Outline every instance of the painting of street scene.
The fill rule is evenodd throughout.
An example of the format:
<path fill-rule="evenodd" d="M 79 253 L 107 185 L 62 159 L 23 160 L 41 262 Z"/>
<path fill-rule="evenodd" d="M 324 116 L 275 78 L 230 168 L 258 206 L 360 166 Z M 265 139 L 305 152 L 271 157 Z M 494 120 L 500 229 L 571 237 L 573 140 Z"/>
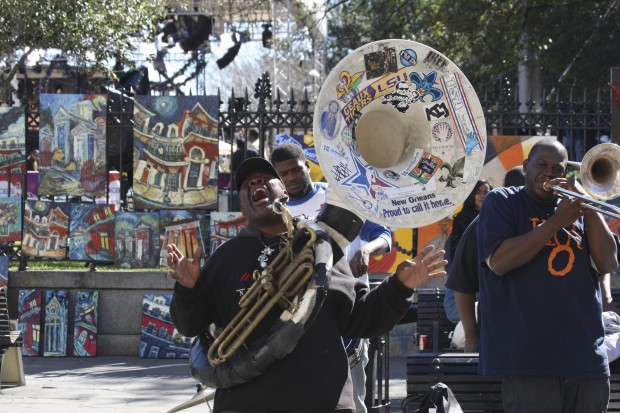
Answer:
<path fill-rule="evenodd" d="M 98 308 L 98 299 L 99 295 L 97 290 L 81 290 L 76 293 L 75 313 L 74 320 L 74 356 L 85 357 L 92 357 L 96 356 Z"/>
<path fill-rule="evenodd" d="M 188 358 L 191 339 L 183 336 L 175 329 L 170 317 L 170 305 L 172 298 L 172 294 L 145 294 L 143 299 L 142 314 L 141 340 L 140 345 L 140 357 L 147 358 Z"/>
<path fill-rule="evenodd" d="M 0 197 L 0 243 L 7 243 L 21 240 L 22 213 L 21 202 L 20 198 L 8 198 Z"/>
<path fill-rule="evenodd" d="M 40 94 L 39 165 L 39 195 L 53 196 L 57 195 L 76 196 L 104 196 L 106 188 L 106 95 L 68 94 Z"/>
<path fill-rule="evenodd" d="M 168 254 L 166 248 L 168 244 L 175 244 L 182 254 L 189 259 L 194 259 L 196 250 L 198 247 L 203 258 L 205 257 L 203 240 L 205 211 L 196 210 L 160 210 L 160 243 L 161 247 L 160 256 L 160 266 L 166 267 Z"/>
<path fill-rule="evenodd" d="M 123 268 L 159 268 L 159 212 L 121 212 L 115 214 L 115 223 L 114 240 L 115 244 L 114 263 L 116 267 Z"/>
<path fill-rule="evenodd" d="M 134 102 L 134 117 L 133 192 L 134 202 L 137 207 L 161 209 L 217 209 L 218 159 L 218 133 L 217 110 L 219 99 L 215 96 L 198 97 L 184 96 L 136 96 Z"/>
<path fill-rule="evenodd" d="M 25 113 L 25 109 L 22 107 L 0 107 L 0 174 L 21 174 L 26 172 L 25 163 L 26 156 L 25 139 L 26 134 Z"/>
<path fill-rule="evenodd" d="M 72 203 L 70 211 L 71 220 L 69 238 L 69 259 L 78 261 L 109 262 L 114 262 L 114 230 L 115 224 L 114 209 L 114 205 L 107 205 L 79 203 Z"/>
<path fill-rule="evenodd" d="M 22 248 L 22 252 L 27 255 L 35 257 L 43 257 L 60 259 L 65 258 L 67 250 L 66 246 L 69 229 L 69 204 L 34 200 L 26 200 L 24 211 L 24 218 Z"/>
<path fill-rule="evenodd" d="M 22 355 L 27 356 L 38 356 L 40 349 L 39 342 L 41 334 L 41 318 L 42 296 L 42 291 L 35 289 L 23 289 L 18 291 L 18 324 L 19 328 L 22 333 L 23 341 L 21 349 Z"/>
<path fill-rule="evenodd" d="M 241 212 L 213 212 L 210 214 L 209 235 L 209 244 L 211 253 L 226 241 L 238 235 L 241 230 L 247 226 L 247 220 Z"/>

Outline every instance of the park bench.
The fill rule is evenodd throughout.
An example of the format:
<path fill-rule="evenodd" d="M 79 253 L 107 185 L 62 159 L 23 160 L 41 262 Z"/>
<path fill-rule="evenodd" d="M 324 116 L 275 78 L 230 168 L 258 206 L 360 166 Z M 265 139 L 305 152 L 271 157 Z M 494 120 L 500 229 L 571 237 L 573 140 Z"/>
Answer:
<path fill-rule="evenodd" d="M 22 335 L 20 330 L 11 328 L 11 324 L 8 311 L 7 289 L 3 287 L 0 290 L 0 387 L 1 389 L 2 369 L 2 364 L 6 351 L 13 347 L 20 351 L 21 351 L 20 347 L 22 346 Z"/>
<path fill-rule="evenodd" d="M 418 333 L 429 334 L 429 349 L 419 353 L 411 354 L 407 357 L 407 397 L 403 403 L 403 413 L 412 412 L 416 410 L 433 385 L 442 382 L 450 388 L 465 413 L 502 413 L 501 386 L 501 378 L 497 377 L 477 375 L 479 353 L 466 353 L 451 349 L 447 338 L 449 327 L 445 322 L 445 314 L 439 314 L 439 308 L 443 309 L 443 293 L 435 292 L 430 295 L 427 291 L 422 300 L 418 299 Z M 620 359 L 610 363 L 611 376 L 610 381 L 611 391 L 608 412 L 620 412 Z M 620 289 L 612 289 L 612 295 L 616 304 L 620 303 Z M 437 318 L 433 320 L 431 314 L 435 314 Z"/>

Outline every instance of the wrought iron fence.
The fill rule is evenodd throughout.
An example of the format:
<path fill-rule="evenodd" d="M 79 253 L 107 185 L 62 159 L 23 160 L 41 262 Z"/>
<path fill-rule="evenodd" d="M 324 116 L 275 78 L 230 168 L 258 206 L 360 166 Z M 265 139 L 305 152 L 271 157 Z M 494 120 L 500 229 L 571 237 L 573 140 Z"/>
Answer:
<path fill-rule="evenodd" d="M 488 135 L 526 136 L 539 135 L 555 136 L 564 143 L 568 150 L 570 160 L 580 161 L 586 151 L 597 143 L 609 140 L 611 125 L 611 94 L 596 92 L 594 97 L 569 91 L 564 95 L 558 91 L 553 98 L 540 101 L 520 102 L 516 97 L 516 86 L 513 90 L 503 89 L 500 94 L 484 93 L 479 95 L 484 112 Z M 256 82 L 253 95 L 246 90 L 241 96 L 233 90 L 225 102 L 220 98 L 220 109 L 218 115 L 220 130 L 220 140 L 231 145 L 237 133 L 246 136 L 251 129 L 258 130 L 260 139 L 260 153 L 264 156 L 269 154 L 276 135 L 283 133 L 294 135 L 312 133 L 314 106 L 307 93 L 297 97 L 291 90 L 286 98 L 278 90 L 273 97 L 269 73 L 264 73 Z M 123 206 L 127 205 L 126 194 L 131 185 L 133 168 L 133 98 L 125 93 L 108 90 L 107 134 L 108 168 L 121 171 L 121 191 Z M 36 104 L 30 104 L 27 108 L 27 147 L 37 147 L 39 123 L 38 108 Z M 18 243 L 0 244 L 0 253 L 25 261 Z"/>

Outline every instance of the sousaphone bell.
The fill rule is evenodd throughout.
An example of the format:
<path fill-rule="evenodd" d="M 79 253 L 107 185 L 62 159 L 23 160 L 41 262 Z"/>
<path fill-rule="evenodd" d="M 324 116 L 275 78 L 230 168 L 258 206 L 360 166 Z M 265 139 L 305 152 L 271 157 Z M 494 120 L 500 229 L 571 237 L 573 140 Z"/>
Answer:
<path fill-rule="evenodd" d="M 324 82 L 315 106 L 314 123 L 315 148 L 326 179 L 344 204 L 363 218 L 391 227 L 410 228 L 425 226 L 452 214 L 470 193 L 482 172 L 486 151 L 487 135 L 483 111 L 476 93 L 464 74 L 450 59 L 428 46 L 409 40 L 381 40 L 361 47 L 347 56 L 333 69 Z"/>

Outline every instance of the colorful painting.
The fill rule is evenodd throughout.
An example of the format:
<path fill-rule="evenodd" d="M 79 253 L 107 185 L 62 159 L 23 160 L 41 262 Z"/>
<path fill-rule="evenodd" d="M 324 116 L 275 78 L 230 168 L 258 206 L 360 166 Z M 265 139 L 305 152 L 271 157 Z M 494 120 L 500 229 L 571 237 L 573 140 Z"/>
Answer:
<path fill-rule="evenodd" d="M 9 257 L 7 256 L 0 256 L 0 288 L 8 288 L 8 277 Z"/>
<path fill-rule="evenodd" d="M 55 196 L 59 195 L 76 196 L 105 196 L 107 178 L 106 165 L 106 117 L 107 99 L 105 95 L 69 94 L 40 94 L 39 161 L 39 195 Z"/>
<path fill-rule="evenodd" d="M 238 235 L 241 230 L 247 226 L 247 221 L 241 212 L 212 212 L 210 215 L 210 223 L 209 244 L 211 253 L 226 241 Z"/>
<path fill-rule="evenodd" d="M 22 252 L 27 255 L 37 257 L 57 258 L 56 259 L 66 258 L 66 246 L 69 229 L 69 204 L 43 201 L 27 200 L 25 204 L 25 211 L 23 231 Z"/>
<path fill-rule="evenodd" d="M 46 293 L 46 300 L 44 324 L 44 356 L 66 356 L 68 332 L 68 292 L 65 290 L 48 290 Z"/>
<path fill-rule="evenodd" d="M 114 262 L 114 230 L 115 224 L 114 209 L 114 205 L 101 205 L 91 204 L 75 203 L 70 205 L 70 215 L 71 219 L 69 237 L 69 259 L 99 262 Z"/>
<path fill-rule="evenodd" d="M 218 132 L 217 109 L 219 105 L 219 98 L 215 96 L 205 97 L 171 96 L 136 96 L 134 100 L 134 164 L 133 181 L 134 201 L 137 207 L 163 209 L 216 209 L 218 190 Z"/>
<path fill-rule="evenodd" d="M 96 357 L 97 343 L 98 299 L 99 295 L 97 290 L 84 290 L 76 292 L 76 296 L 74 325 L 74 356 L 83 357 Z"/>
<path fill-rule="evenodd" d="M 21 198 L 23 193 L 23 188 L 24 174 L 18 173 L 4 174 L 0 173 L 0 197 Z M 35 173 L 33 170 L 28 173 Z"/>
<path fill-rule="evenodd" d="M 0 198 L 0 243 L 7 243 L 21 240 L 22 236 L 22 211 L 21 200 L 18 198 Z"/>
<path fill-rule="evenodd" d="M 159 265 L 159 212 L 120 212 L 115 215 L 115 230 L 114 232 L 115 244 L 114 264 L 120 268 L 157 268 Z"/>
<path fill-rule="evenodd" d="M 27 289 L 18 291 L 18 325 L 23 337 L 22 351 L 22 355 L 27 356 L 38 356 L 40 351 L 41 320 L 42 290 Z"/>
<path fill-rule="evenodd" d="M 26 170 L 25 164 L 26 154 L 25 142 L 26 134 L 25 107 L 0 107 L 0 174 L 18 174 L 20 177 Z"/>
<path fill-rule="evenodd" d="M 162 210 L 160 213 L 160 243 L 161 247 L 160 254 L 160 266 L 166 267 L 168 254 L 166 248 L 168 244 L 175 244 L 183 255 L 189 259 L 193 259 L 197 248 L 200 248 L 201 257 L 204 257 L 203 230 L 203 226 L 205 215 L 205 211 L 187 210 Z"/>
<path fill-rule="evenodd" d="M 172 300 L 172 294 L 145 294 L 143 299 L 142 314 L 141 340 L 140 345 L 140 357 L 147 358 L 188 358 L 191 339 L 183 336 L 175 329 L 170 317 L 170 304 Z"/>

